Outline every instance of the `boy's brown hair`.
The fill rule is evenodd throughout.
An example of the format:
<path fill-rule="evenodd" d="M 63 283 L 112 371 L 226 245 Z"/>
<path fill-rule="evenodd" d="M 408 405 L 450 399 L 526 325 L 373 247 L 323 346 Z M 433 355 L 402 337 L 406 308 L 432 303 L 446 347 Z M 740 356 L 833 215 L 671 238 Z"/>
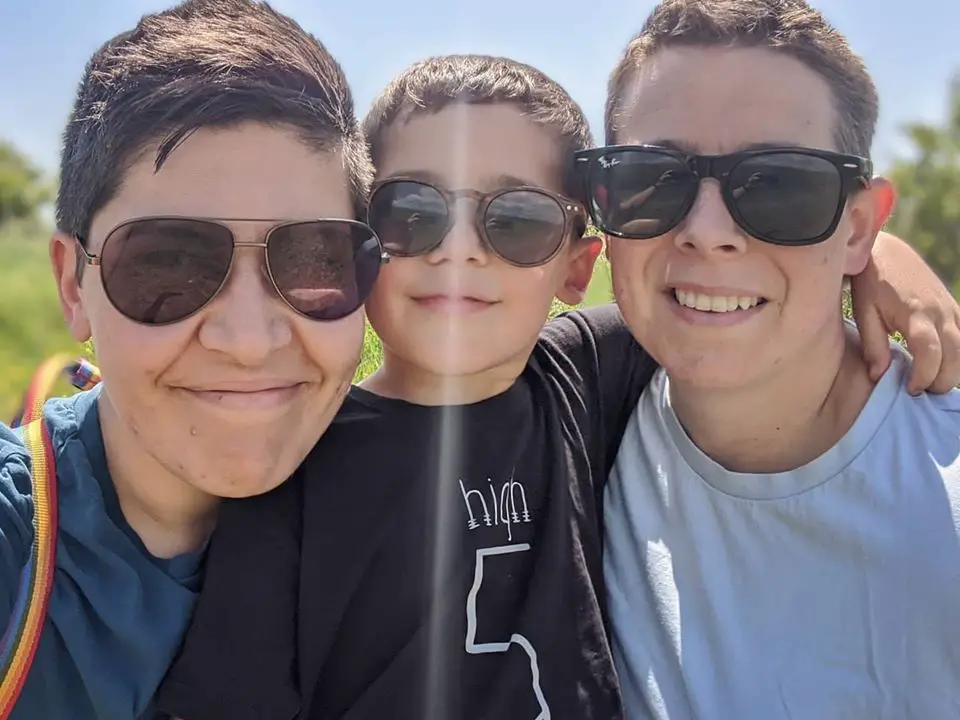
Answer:
<path fill-rule="evenodd" d="M 853 52 L 844 37 L 828 23 L 824 16 L 803 0 L 662 0 L 652 12 L 640 32 L 631 41 L 610 78 L 605 113 L 606 143 L 615 144 L 621 116 L 628 110 L 625 106 L 637 68 L 660 50 L 671 47 L 763 47 L 791 56 L 822 76 L 831 88 L 838 120 L 835 132 L 837 149 L 843 152 L 869 157 L 878 114 L 877 90 L 860 57 Z"/>
<path fill-rule="evenodd" d="M 161 142 L 155 163 L 158 171 L 169 154 L 195 130 L 205 127 L 229 127 L 249 120 L 292 127 L 315 151 L 343 153 L 358 214 L 362 208 L 374 172 L 355 114 L 353 98 L 342 69 L 321 43 L 289 18 L 276 12 L 266 3 L 253 0 L 189 0 L 170 9 L 144 16 L 133 30 L 121 34 L 104 44 L 87 64 L 63 140 L 56 218 L 59 231 L 84 238 L 96 213 L 116 194 L 128 169 L 152 143 Z"/>
<path fill-rule="evenodd" d="M 580 107 L 561 86 L 536 68 L 507 58 L 472 54 L 434 57 L 418 62 L 393 79 L 375 100 L 363 123 L 363 127 L 375 165 L 383 155 L 386 131 L 393 125 L 415 114 L 437 112 L 454 103 L 479 104 L 510 103 L 525 111 L 532 120 L 548 128 L 557 135 L 559 152 L 571 161 L 564 163 L 563 192 L 575 200 L 582 195 L 581 182 L 573 171 L 572 154 L 578 150 L 592 147 L 593 140 L 586 117 Z"/>

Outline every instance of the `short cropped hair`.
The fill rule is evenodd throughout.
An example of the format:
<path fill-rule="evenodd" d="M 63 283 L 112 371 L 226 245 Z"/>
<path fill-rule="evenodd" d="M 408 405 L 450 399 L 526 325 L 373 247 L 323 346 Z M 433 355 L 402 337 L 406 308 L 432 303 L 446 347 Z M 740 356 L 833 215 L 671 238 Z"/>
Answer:
<path fill-rule="evenodd" d="M 793 57 L 824 78 L 832 91 L 837 117 L 835 139 L 838 151 L 869 157 L 878 115 L 878 97 L 876 88 L 861 58 L 853 52 L 843 35 L 830 25 L 823 15 L 803 0 L 662 0 L 650 14 L 642 29 L 630 42 L 610 78 L 605 113 L 606 142 L 615 145 L 622 115 L 630 110 L 625 107 L 637 69 L 660 50 L 673 47 L 762 47 Z"/>
<path fill-rule="evenodd" d="M 373 177 L 372 163 L 355 114 L 353 98 L 341 67 L 317 39 L 264 2 L 249 0 L 190 0 L 165 11 L 144 16 L 134 29 L 112 38 L 95 53 L 86 66 L 63 139 L 56 218 L 60 232 L 85 238 L 96 213 L 116 195 L 130 166 L 155 144 L 160 143 L 154 166 L 159 170 L 170 153 L 193 132 L 203 127 L 228 127 L 249 121 L 293 128 L 308 145 L 321 152 L 342 152 L 358 217 Z"/>
<path fill-rule="evenodd" d="M 382 157 L 387 130 L 395 123 L 414 114 L 437 112 L 454 103 L 479 104 L 514 104 L 529 115 L 532 120 L 555 132 L 558 142 L 558 152 L 563 159 L 564 175 L 562 179 L 564 193 L 577 200 L 583 194 L 580 182 L 573 170 L 572 153 L 593 146 L 593 138 L 586 118 L 581 108 L 561 86 L 536 68 L 507 58 L 482 55 L 451 55 L 430 58 L 414 64 L 394 79 L 375 100 L 363 123 L 364 132 L 370 146 L 374 164 Z"/>

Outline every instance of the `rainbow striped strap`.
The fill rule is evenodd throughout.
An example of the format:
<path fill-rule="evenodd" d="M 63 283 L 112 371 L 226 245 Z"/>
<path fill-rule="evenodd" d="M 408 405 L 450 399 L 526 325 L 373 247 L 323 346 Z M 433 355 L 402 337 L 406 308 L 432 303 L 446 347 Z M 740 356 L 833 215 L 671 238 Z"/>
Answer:
<path fill-rule="evenodd" d="M 13 419 L 11 425 L 15 427 L 25 422 L 26 416 L 31 413 L 33 417 L 40 417 L 43 405 L 61 374 L 65 374 L 73 386 L 82 391 L 91 389 L 100 382 L 101 377 L 98 369 L 87 361 L 68 354 L 58 354 L 48 358 L 38 366 L 29 384 L 20 409 Z"/>
<path fill-rule="evenodd" d="M 34 534 L 30 554 L 22 571 L 17 594 L 9 623 L 0 641 L 0 720 L 7 720 L 16 705 L 38 648 L 52 591 L 56 556 L 58 509 L 55 454 L 47 426 L 43 419 L 43 406 L 59 375 L 65 371 L 74 386 L 82 390 L 90 389 L 100 381 L 99 370 L 88 362 L 57 354 L 38 366 L 25 395 L 22 407 L 12 425 L 22 425 L 24 443 L 31 456 Z"/>
<path fill-rule="evenodd" d="M 31 417 L 23 429 L 24 442 L 32 457 L 33 507 L 34 537 L 29 558 L 22 571 L 15 603 L 8 626 L 0 641 L 0 720 L 6 720 L 12 711 L 22 690 L 40 641 L 53 584 L 57 538 L 57 496 L 55 458 L 49 431 L 42 418 Z"/>

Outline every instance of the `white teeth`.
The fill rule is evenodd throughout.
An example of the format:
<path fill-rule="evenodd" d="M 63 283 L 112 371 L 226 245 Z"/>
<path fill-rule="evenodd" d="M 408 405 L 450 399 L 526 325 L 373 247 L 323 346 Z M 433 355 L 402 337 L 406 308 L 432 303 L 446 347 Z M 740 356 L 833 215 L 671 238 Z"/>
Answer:
<path fill-rule="evenodd" d="M 717 312 L 727 312 L 740 309 L 744 310 L 752 308 L 760 302 L 761 298 L 757 297 L 735 296 L 713 296 L 675 288 L 674 292 L 677 300 L 681 305 L 702 311 Z"/>

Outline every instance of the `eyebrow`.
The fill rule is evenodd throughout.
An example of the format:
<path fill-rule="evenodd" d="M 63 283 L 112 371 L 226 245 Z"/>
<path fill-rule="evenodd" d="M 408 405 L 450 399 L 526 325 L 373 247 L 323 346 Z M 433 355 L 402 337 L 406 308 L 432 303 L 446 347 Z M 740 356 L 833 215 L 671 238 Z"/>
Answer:
<path fill-rule="evenodd" d="M 494 181 L 490 184 L 497 188 L 526 186 L 541 187 L 542 184 L 533 181 L 508 174 L 501 174 L 491 179 Z"/>
<path fill-rule="evenodd" d="M 643 144 L 667 148 L 689 154 L 702 154 L 700 149 L 695 144 L 688 141 L 668 139 L 657 139 Z M 798 148 L 805 147 L 795 142 L 785 141 L 778 142 L 765 142 L 749 143 L 737 148 L 734 152 L 746 150 L 759 150 L 789 148 Z"/>
<path fill-rule="evenodd" d="M 425 170 L 398 170 L 380 179 L 380 181 L 385 181 L 399 179 L 410 179 L 423 181 L 432 184 L 439 185 L 443 184 L 441 178 L 435 173 Z"/>

